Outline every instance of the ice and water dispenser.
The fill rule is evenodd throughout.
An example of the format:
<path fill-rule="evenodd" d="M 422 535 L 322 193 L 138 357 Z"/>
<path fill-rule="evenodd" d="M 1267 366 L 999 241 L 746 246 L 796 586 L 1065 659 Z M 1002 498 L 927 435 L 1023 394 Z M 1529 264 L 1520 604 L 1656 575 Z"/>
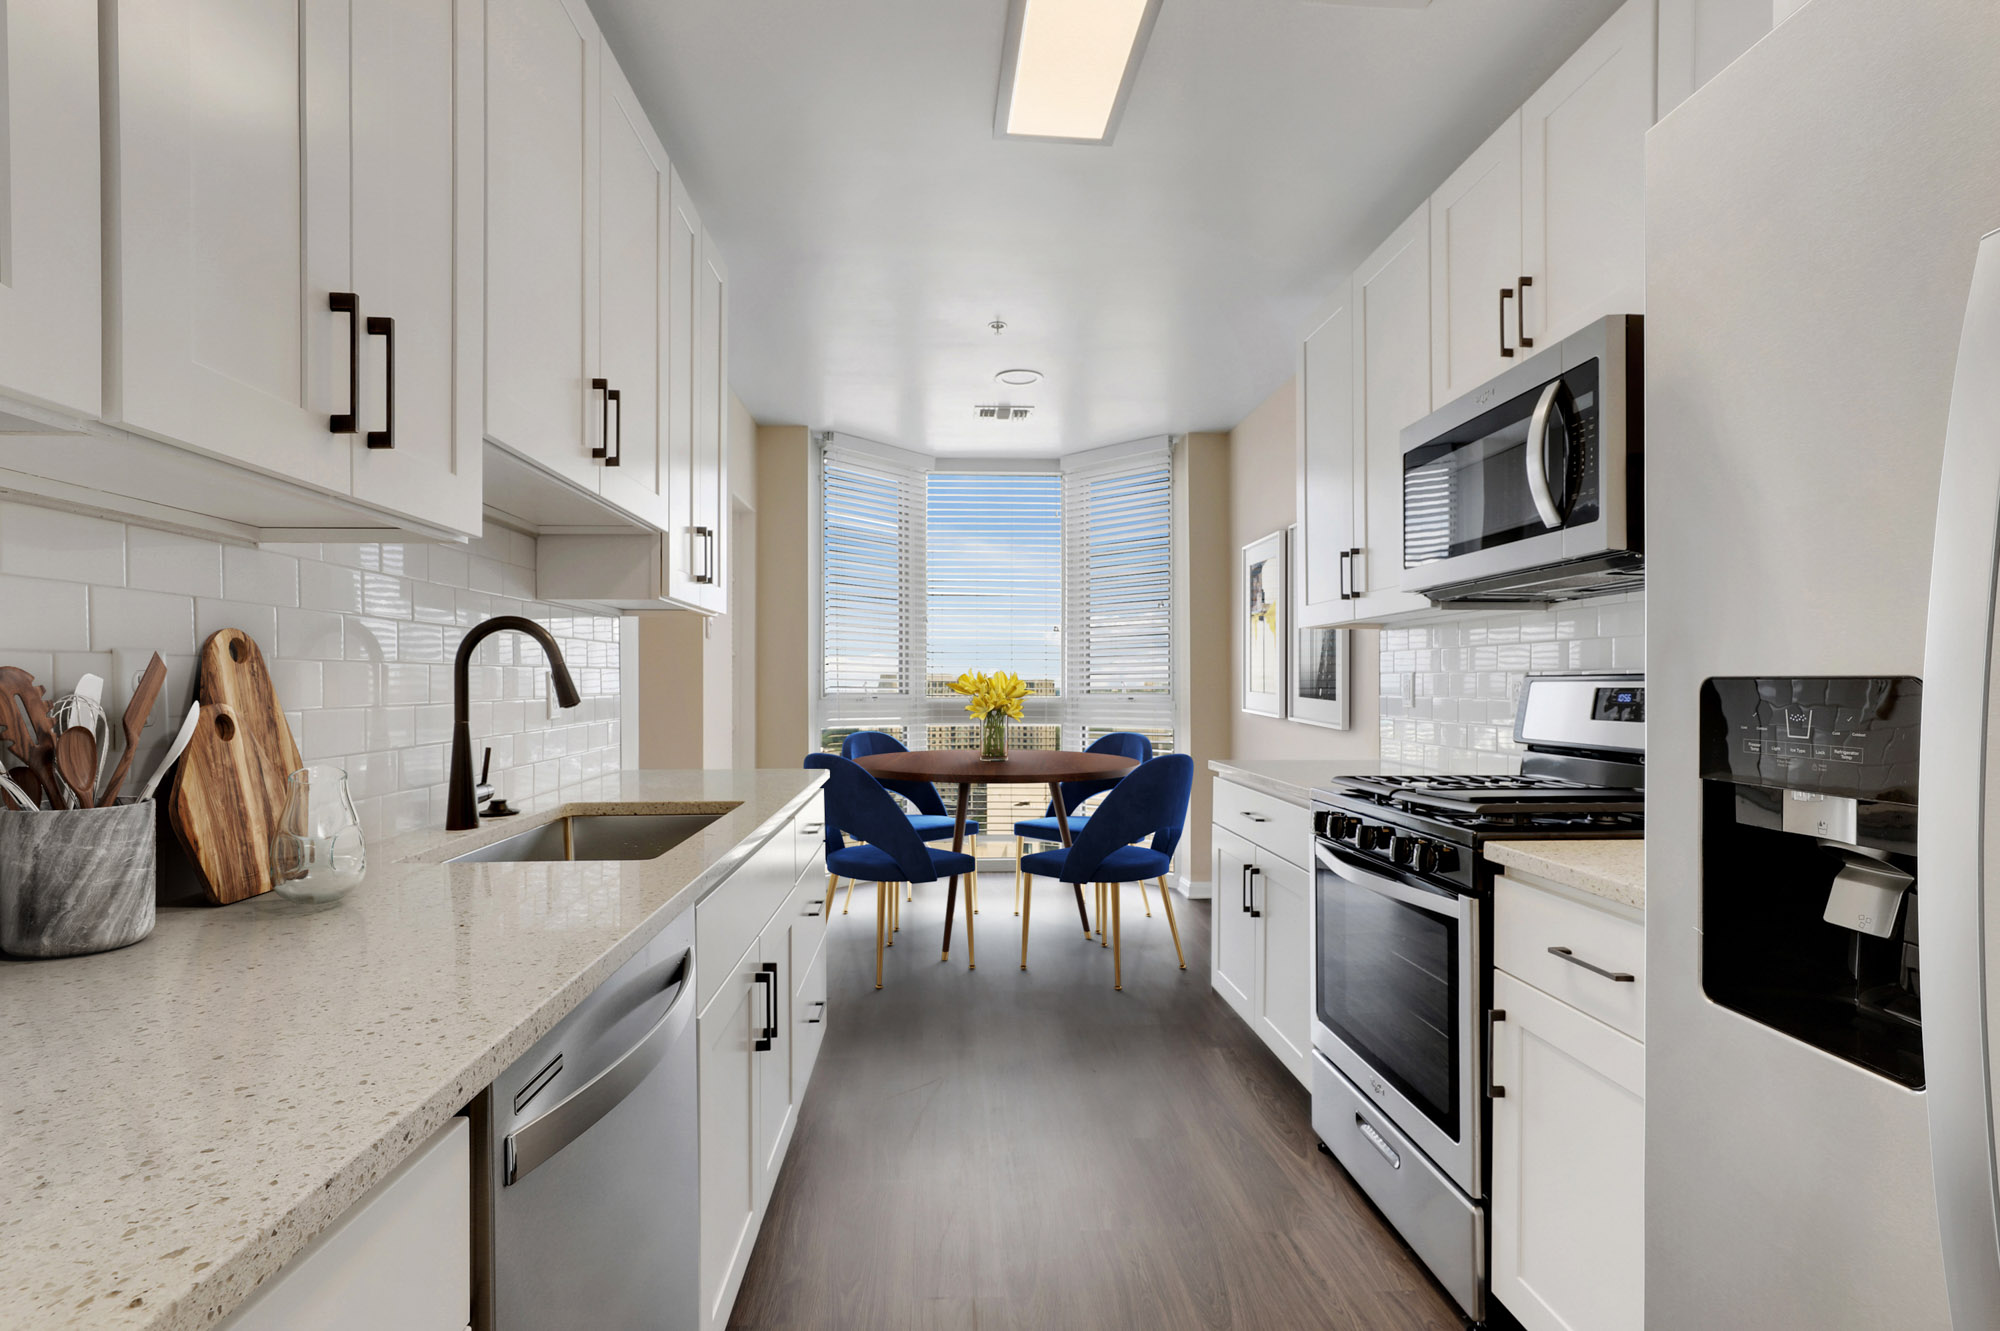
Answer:
<path fill-rule="evenodd" d="M 1712 1001 L 1911 1088 L 1924 1086 L 1918 944 L 1917 786 L 1921 680 L 1898 678 L 1711 678 L 1702 688 L 1700 760 L 1703 783 L 1703 986 Z"/>

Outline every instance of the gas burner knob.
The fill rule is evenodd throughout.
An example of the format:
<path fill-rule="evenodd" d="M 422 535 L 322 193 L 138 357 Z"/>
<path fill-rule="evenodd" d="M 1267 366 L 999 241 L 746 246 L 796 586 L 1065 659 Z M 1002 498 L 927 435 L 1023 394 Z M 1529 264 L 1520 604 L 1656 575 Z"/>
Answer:
<path fill-rule="evenodd" d="M 1457 849 L 1452 846 L 1434 843 L 1425 843 L 1420 853 L 1420 868 L 1423 873 L 1452 873 L 1458 868 L 1459 858 Z"/>
<path fill-rule="evenodd" d="M 1390 833 L 1388 827 L 1363 824 L 1359 829 L 1357 835 L 1357 843 L 1362 850 L 1371 851 L 1386 848 L 1390 842 Z"/>
<path fill-rule="evenodd" d="M 1355 816 L 1336 814 L 1333 820 L 1334 839 L 1347 840 L 1357 838 L 1362 828 L 1362 821 Z"/>
<path fill-rule="evenodd" d="M 1414 862 L 1421 841 L 1415 837 L 1398 835 L 1394 837 L 1391 846 L 1392 855 L 1395 862 L 1401 865 L 1409 865 Z"/>
<path fill-rule="evenodd" d="M 1315 835 L 1323 839 L 1338 839 L 1337 825 L 1338 821 L 1338 815 L 1330 812 L 1317 812 L 1313 818 Z"/>

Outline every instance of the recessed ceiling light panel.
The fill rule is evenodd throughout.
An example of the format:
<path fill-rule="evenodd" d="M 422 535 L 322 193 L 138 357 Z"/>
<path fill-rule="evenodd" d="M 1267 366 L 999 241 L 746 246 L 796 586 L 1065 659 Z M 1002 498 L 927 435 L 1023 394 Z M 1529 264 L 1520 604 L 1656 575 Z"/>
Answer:
<path fill-rule="evenodd" d="M 1002 370 L 995 375 L 997 381 L 1008 386 L 1027 386 L 1040 381 L 1044 377 L 1041 371 L 1024 368 Z"/>
<path fill-rule="evenodd" d="M 1010 0 L 1007 40 L 1004 48 L 995 124 L 996 136 L 1061 142 L 1102 144 L 1110 142 L 1130 90 L 1161 0 Z"/>

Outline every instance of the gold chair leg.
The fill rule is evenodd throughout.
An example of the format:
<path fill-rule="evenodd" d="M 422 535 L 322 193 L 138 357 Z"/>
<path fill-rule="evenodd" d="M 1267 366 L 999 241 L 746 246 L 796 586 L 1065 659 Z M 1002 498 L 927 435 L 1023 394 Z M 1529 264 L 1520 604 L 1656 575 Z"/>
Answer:
<path fill-rule="evenodd" d="M 848 914 L 848 909 L 851 905 L 851 900 L 856 879 L 849 879 L 843 906 L 843 915 Z"/>
<path fill-rule="evenodd" d="M 1112 948 L 1114 955 L 1114 990 L 1122 990 L 1122 965 L 1120 917 L 1120 898 L 1122 894 L 1122 883 L 1113 883 L 1105 885 L 1110 900 Z"/>
<path fill-rule="evenodd" d="M 1140 879 L 1138 884 L 1140 888 L 1142 896 L 1142 904 L 1145 909 L 1145 914 L 1147 918 L 1151 918 L 1152 914 L 1150 907 L 1145 881 Z"/>
<path fill-rule="evenodd" d="M 1165 876 L 1161 876 L 1158 881 L 1165 909 L 1172 933 L 1180 968 L 1183 972 L 1187 968 L 1178 932 L 1177 923 L 1171 901 L 1171 896 Z"/>
<path fill-rule="evenodd" d="M 894 934 L 899 928 L 898 920 L 899 908 L 901 898 L 900 883 L 878 884 L 878 894 L 885 892 L 888 894 L 888 936 L 886 945 L 891 948 L 894 944 Z"/>
<path fill-rule="evenodd" d="M 1116 904 L 1113 885 L 1106 883 L 1099 883 L 1099 894 L 1098 935 L 1101 948 L 1109 948 L 1110 938 L 1107 928 L 1107 916 L 1116 909 Z"/>
<path fill-rule="evenodd" d="M 967 939 L 968 971 L 976 969 L 976 950 L 974 938 L 974 924 L 973 917 L 976 913 L 976 908 L 968 910 L 965 920 Z M 976 901 L 975 889 L 970 885 L 976 878 L 976 869 L 974 874 L 968 876 L 968 903 Z"/>
<path fill-rule="evenodd" d="M 975 844 L 975 864 L 974 871 L 967 876 L 967 893 L 969 908 L 969 914 L 974 915 L 978 914 L 977 893 L 977 857 Z"/>
<path fill-rule="evenodd" d="M 913 880 L 906 885 L 907 896 L 906 899 L 912 903 L 914 900 L 914 882 Z"/>
<path fill-rule="evenodd" d="M 1020 906 L 1019 913 L 1023 921 L 1020 969 L 1025 971 L 1032 898 L 1032 878 L 1028 877 L 1022 881 L 1020 889 Z"/>
<path fill-rule="evenodd" d="M 1024 851 L 1024 838 L 1016 836 L 1015 872 L 1015 889 L 1014 914 L 1019 917 L 1022 913 L 1023 869 L 1022 862 Z"/>
<path fill-rule="evenodd" d="M 888 884 L 878 883 L 876 885 L 877 909 L 877 973 L 875 986 L 878 991 L 882 988 L 883 976 L 883 960 L 886 935 L 886 913 Z"/>

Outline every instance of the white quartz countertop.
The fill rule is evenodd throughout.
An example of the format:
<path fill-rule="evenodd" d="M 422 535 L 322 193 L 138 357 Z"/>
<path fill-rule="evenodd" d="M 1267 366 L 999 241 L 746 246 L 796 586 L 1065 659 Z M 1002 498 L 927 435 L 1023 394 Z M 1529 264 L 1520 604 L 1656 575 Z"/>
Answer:
<path fill-rule="evenodd" d="M 1312 789 L 1327 787 L 1335 777 L 1372 774 L 1385 769 L 1376 759 L 1341 761 L 1311 760 L 1210 760 L 1208 769 L 1218 777 L 1302 807 L 1310 807 Z"/>
<path fill-rule="evenodd" d="M 1481 851 L 1497 863 L 1612 901 L 1644 910 L 1645 904 L 1645 864 L 1643 839 L 1603 840 L 1488 842 Z"/>
<path fill-rule="evenodd" d="M 51 961 L 0 961 L 0 1324 L 12 1331 L 78 1327 L 183 1331 L 216 1323 L 436 1130 L 630 956 L 726 876 L 809 801 L 823 773 L 782 771 L 619 772 L 530 802 L 522 815 L 465 832 L 422 831 L 371 847 L 368 879 L 342 902 L 310 907 L 267 895 L 222 908 L 163 908 L 150 938 L 117 952 Z M 568 813 L 717 813 L 723 817 L 658 859 L 640 862 L 442 864 L 442 860 Z"/>

